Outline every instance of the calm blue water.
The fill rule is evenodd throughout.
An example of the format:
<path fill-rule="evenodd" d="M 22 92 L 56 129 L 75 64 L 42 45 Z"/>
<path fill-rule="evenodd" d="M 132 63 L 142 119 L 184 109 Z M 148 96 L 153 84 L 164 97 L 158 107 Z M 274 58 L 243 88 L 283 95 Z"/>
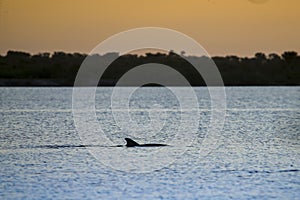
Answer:
<path fill-rule="evenodd" d="M 199 101 L 199 110 L 200 114 L 199 127 L 192 144 L 179 148 L 170 145 L 162 159 L 166 158 L 177 150 L 183 150 L 184 154 L 178 155 L 177 159 L 159 169 L 146 173 L 122 171 L 106 164 L 112 159 L 119 162 L 121 167 L 128 159 L 125 154 L 133 153 L 138 157 L 150 153 L 162 153 L 161 149 L 152 148 L 148 149 L 119 147 L 115 150 L 103 143 L 97 147 L 80 147 L 82 141 L 75 127 L 72 112 L 72 88 L 0 88 L 0 199 L 190 199 L 300 199 L 300 87 L 226 87 L 227 102 L 226 119 L 218 143 L 207 156 L 203 156 L 199 152 L 209 124 L 211 115 L 209 94 L 205 88 L 195 88 Z M 140 143 L 153 142 L 169 143 L 177 129 L 180 120 L 179 109 L 180 103 L 167 88 L 141 88 L 133 94 L 129 103 L 131 119 L 147 129 L 132 133 L 124 131 L 115 122 L 110 109 L 110 97 L 112 88 L 98 88 L 96 96 L 96 117 L 106 136 L 115 144 L 124 144 L 124 135 L 136 138 Z M 91 153 L 92 148 L 121 152 L 123 156 L 117 157 L 103 155 L 103 160 L 96 159 Z M 163 127 L 157 134 L 149 129 L 150 111 L 153 115 L 164 122 Z M 126 112 L 120 109 L 116 112 Z M 186 116 L 191 119 L 195 116 Z M 142 166 L 144 163 L 135 163 Z"/>

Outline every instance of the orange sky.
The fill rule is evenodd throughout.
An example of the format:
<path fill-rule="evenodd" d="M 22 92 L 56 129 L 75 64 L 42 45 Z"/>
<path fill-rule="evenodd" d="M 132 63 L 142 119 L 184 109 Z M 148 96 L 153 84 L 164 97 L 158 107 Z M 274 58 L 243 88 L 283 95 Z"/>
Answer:
<path fill-rule="evenodd" d="M 0 0 L 0 53 L 5 54 L 9 49 L 26 51 L 34 53 L 41 52 L 51 52 L 59 50 L 70 52 L 82 52 L 87 53 L 103 40 L 112 35 L 128 29 L 147 26 L 156 26 L 174 29 L 188 35 L 197 41 L 212 55 L 223 55 L 234 54 L 242 56 L 249 56 L 259 51 L 268 53 L 272 52 L 281 53 L 286 50 L 295 50 L 300 52 L 300 11 L 300 0 L 178 0 L 77 0 Z M 257 4 L 253 1 L 265 1 L 265 3 Z"/>

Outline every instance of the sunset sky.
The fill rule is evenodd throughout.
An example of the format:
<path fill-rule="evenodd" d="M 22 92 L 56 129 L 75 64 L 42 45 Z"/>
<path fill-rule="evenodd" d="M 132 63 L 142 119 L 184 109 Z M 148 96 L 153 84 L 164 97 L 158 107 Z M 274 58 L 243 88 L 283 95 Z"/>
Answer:
<path fill-rule="evenodd" d="M 259 51 L 267 53 L 281 53 L 287 50 L 294 50 L 300 52 L 300 0 L 294 0 L 175 0 L 92 0 L 0 0 L 0 54 L 5 55 L 8 50 L 15 50 L 26 51 L 31 53 L 59 51 L 88 53 L 99 43 L 112 35 L 129 29 L 148 26 L 163 27 L 179 31 L 193 38 L 205 48 L 210 55 L 229 55 L 250 56 Z"/>

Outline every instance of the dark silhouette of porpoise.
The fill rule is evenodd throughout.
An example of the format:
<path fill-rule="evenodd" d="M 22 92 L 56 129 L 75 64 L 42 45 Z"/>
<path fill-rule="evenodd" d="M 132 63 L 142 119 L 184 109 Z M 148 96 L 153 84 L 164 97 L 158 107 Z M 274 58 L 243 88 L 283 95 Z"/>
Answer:
<path fill-rule="evenodd" d="M 126 142 L 126 147 L 154 147 L 165 146 L 169 146 L 165 144 L 154 144 L 156 143 L 148 144 L 139 144 L 133 140 L 129 138 L 125 138 L 125 139 L 127 143 Z"/>

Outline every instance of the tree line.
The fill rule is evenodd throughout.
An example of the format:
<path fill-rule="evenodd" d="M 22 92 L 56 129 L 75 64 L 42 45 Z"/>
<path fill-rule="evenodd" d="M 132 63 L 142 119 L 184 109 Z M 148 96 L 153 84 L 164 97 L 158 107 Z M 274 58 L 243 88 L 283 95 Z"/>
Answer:
<path fill-rule="evenodd" d="M 213 60 L 218 68 L 226 86 L 257 86 L 286 85 L 300 85 L 300 57 L 296 51 L 288 51 L 284 52 L 280 55 L 273 53 L 267 55 L 258 51 L 253 57 L 239 57 L 234 55 L 224 56 L 217 56 L 210 58 L 204 56 L 200 57 L 194 56 L 186 56 L 183 51 L 179 55 L 172 51 L 165 53 L 147 53 L 143 55 L 128 54 L 119 56 L 119 53 L 109 53 L 102 55 L 91 55 L 76 53 L 54 52 L 53 54 L 47 53 L 41 53 L 32 55 L 28 53 L 19 51 L 8 51 L 5 56 L 0 56 L 0 86 L 73 86 L 78 71 L 82 63 L 87 57 L 91 57 L 100 62 L 110 57 L 116 58 L 105 71 L 98 84 L 100 86 L 113 86 L 123 74 L 137 66 L 149 63 L 160 63 L 171 67 L 179 72 L 194 86 L 204 86 L 205 82 L 201 76 L 189 62 L 185 58 L 193 59 L 195 62 L 204 63 L 208 60 Z M 88 79 L 86 84 L 88 86 Z"/>

